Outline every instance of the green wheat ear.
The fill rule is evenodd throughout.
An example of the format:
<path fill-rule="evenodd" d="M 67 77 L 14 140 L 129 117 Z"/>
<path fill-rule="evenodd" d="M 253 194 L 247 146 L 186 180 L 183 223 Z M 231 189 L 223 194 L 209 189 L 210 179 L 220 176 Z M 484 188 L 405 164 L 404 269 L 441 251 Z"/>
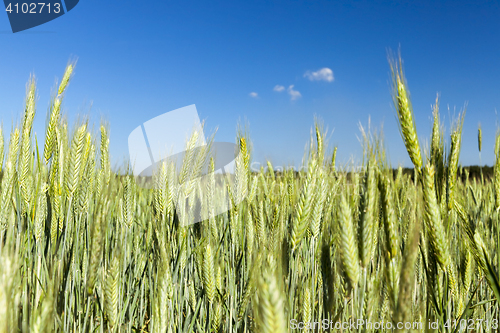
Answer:
<path fill-rule="evenodd" d="M 401 56 L 398 61 L 397 61 L 389 57 L 389 62 L 392 75 L 393 95 L 393 99 L 396 110 L 400 132 L 411 160 L 415 167 L 419 170 L 422 166 L 422 160 L 421 151 L 414 120 L 414 116 L 410 98 L 410 94 L 407 85 L 403 70 Z"/>
<path fill-rule="evenodd" d="M 108 270 L 106 274 L 105 282 L 104 299 L 105 310 L 107 317 L 108 323 L 111 329 L 116 328 L 118 323 L 118 309 L 119 296 L 120 264 L 119 257 L 115 254 L 111 260 Z"/>
<path fill-rule="evenodd" d="M 215 282 L 215 278 L 214 255 L 209 242 L 205 248 L 203 263 L 203 270 L 202 268 L 203 276 L 203 285 L 208 299 L 210 303 L 213 303 L 215 296 L 216 289 Z"/>
<path fill-rule="evenodd" d="M 368 162 L 368 169 L 365 177 L 364 186 L 365 190 L 363 194 L 363 198 L 362 215 L 360 221 L 358 247 L 359 245 L 360 259 L 363 267 L 367 267 L 372 255 L 373 244 L 373 236 L 375 232 L 375 221 L 376 199 L 376 190 L 377 190 L 375 169 L 376 167 L 376 161 L 373 156 Z"/>
<path fill-rule="evenodd" d="M 449 157 L 448 164 L 448 194 L 448 210 L 452 209 L 454 205 L 453 204 L 454 197 L 457 178 L 457 174 L 458 168 L 459 158 L 461 147 L 461 138 L 464 119 L 465 111 L 464 111 L 457 122 L 451 136 L 451 144 Z"/>
<path fill-rule="evenodd" d="M 37 243 L 41 245 L 42 239 L 42 234 L 44 230 L 46 218 L 47 218 L 47 200 L 46 193 L 48 189 L 48 186 L 44 179 L 42 186 L 38 195 L 36 206 L 35 221 L 35 238 Z"/>
<path fill-rule="evenodd" d="M 324 133 L 321 125 L 319 124 L 318 120 L 316 120 L 315 129 L 317 145 L 317 156 L 320 165 L 323 165 L 324 157 Z"/>
<path fill-rule="evenodd" d="M 81 171 L 84 166 L 84 159 L 86 139 L 86 135 L 87 125 L 83 124 L 78 128 L 73 137 L 70 150 L 69 161 L 69 167 L 66 176 L 66 188 L 68 196 L 72 197 L 78 187 L 80 179 Z"/>
<path fill-rule="evenodd" d="M 236 158 L 235 163 L 236 163 L 235 182 L 235 191 L 236 199 L 240 202 L 246 197 L 248 193 L 249 171 L 249 156 L 247 148 L 246 140 L 243 136 L 239 141 L 239 146 L 240 152 Z"/>
<path fill-rule="evenodd" d="M 446 271 L 451 262 L 450 261 L 450 257 L 446 233 L 445 229 L 442 222 L 440 211 L 437 201 L 434 183 L 434 165 L 427 164 L 424 169 L 423 183 L 424 205 L 424 216 L 425 224 L 431 247 L 436 260 L 438 261 L 442 269 Z"/>
<path fill-rule="evenodd" d="M 439 96 L 436 97 L 436 102 L 434 106 L 433 115 L 433 124 L 431 138 L 431 159 L 435 166 L 442 154 L 441 150 L 441 146 L 442 140 L 440 128 L 439 109 Z"/>
<path fill-rule="evenodd" d="M 104 179 L 104 183 L 108 186 L 110 181 L 111 169 L 110 171 L 109 148 L 109 131 L 103 123 L 100 127 L 101 139 L 100 149 L 101 159 L 101 168 L 103 171 Z"/>
<path fill-rule="evenodd" d="M 67 64 L 64 75 L 58 90 L 58 95 L 62 95 L 66 89 L 73 74 L 74 69 L 76 65 L 76 61 L 73 61 Z"/>
<path fill-rule="evenodd" d="M 108 210 L 100 208 L 93 221 L 91 235 L 92 235 L 91 240 L 90 256 L 89 260 L 87 282 L 87 292 L 89 296 L 93 294 L 98 275 L 98 272 L 101 265 L 102 256 L 103 240 L 103 229 L 105 226 L 102 220 L 106 217 Z"/>
<path fill-rule="evenodd" d="M 276 276 L 273 272 L 267 269 L 261 279 L 258 288 L 258 306 L 258 312 L 257 323 L 261 333 L 282 333 L 287 332 L 287 325 L 284 312 L 284 303 Z"/>
<path fill-rule="evenodd" d="M 478 125 L 478 149 L 481 154 L 482 146 L 482 130 L 480 122 Z"/>
<path fill-rule="evenodd" d="M 331 188 L 329 189 L 324 178 L 317 187 L 317 201 L 312 211 L 311 217 L 311 221 L 309 227 L 312 237 L 319 243 L 321 228 L 321 223 L 323 219 L 323 213 L 328 190 L 335 190 Z"/>
<path fill-rule="evenodd" d="M 2 173 L 2 179 L 0 197 L 0 230 L 4 230 L 8 223 L 8 216 L 10 212 L 11 193 L 13 192 L 16 172 L 16 162 L 18 157 L 19 145 L 19 138 L 20 136 L 18 128 L 15 128 L 10 137 L 9 145 L 9 149 L 6 161 L 5 169 Z"/>
<path fill-rule="evenodd" d="M 32 76 L 29 81 L 27 87 L 25 112 L 21 135 L 21 141 L 18 171 L 18 181 L 21 192 L 21 196 L 23 200 L 22 209 L 23 213 L 27 212 L 30 205 L 32 193 L 32 183 L 29 181 L 32 179 L 31 170 L 33 166 L 32 161 L 32 139 L 31 137 L 33 121 L 35 116 L 35 110 L 36 88 L 35 78 Z"/>
<path fill-rule="evenodd" d="M 44 160 L 47 165 L 49 160 L 52 156 L 56 145 L 56 129 L 58 125 L 60 114 L 61 98 L 56 98 L 51 105 L 51 109 L 49 123 L 47 127 L 46 134 L 44 149 Z"/>
<path fill-rule="evenodd" d="M 296 215 L 293 221 L 293 224 L 291 232 L 291 244 L 293 249 L 297 248 L 305 234 L 309 225 L 313 211 L 316 197 L 317 181 L 317 173 L 318 167 L 316 158 L 312 158 L 308 166 L 307 174 L 299 200 L 299 201 L 296 207 Z"/>
<path fill-rule="evenodd" d="M 381 192 L 382 206 L 382 210 L 384 218 L 384 228 L 386 239 L 386 250 L 389 254 L 390 259 L 396 258 L 399 250 L 398 240 L 397 219 L 393 201 L 394 199 L 393 189 L 387 176 L 380 174 L 379 185 Z"/>
<path fill-rule="evenodd" d="M 336 171 L 336 160 L 337 150 L 338 146 L 334 147 L 334 151 L 333 152 L 331 161 L 332 171 L 335 175 Z"/>
<path fill-rule="evenodd" d="M 358 251 L 358 247 L 356 243 L 355 228 L 351 208 L 345 194 L 341 192 L 340 200 L 339 221 L 341 230 L 340 231 L 340 247 L 342 262 L 347 276 L 352 287 L 356 286 L 358 282 L 360 269 L 359 264 Z"/>

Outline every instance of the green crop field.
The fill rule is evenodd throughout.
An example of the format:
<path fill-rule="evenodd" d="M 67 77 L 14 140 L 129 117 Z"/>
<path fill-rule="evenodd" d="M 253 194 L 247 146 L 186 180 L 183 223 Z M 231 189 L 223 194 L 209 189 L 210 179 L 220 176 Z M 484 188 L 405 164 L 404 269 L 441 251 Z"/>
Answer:
<path fill-rule="evenodd" d="M 329 331 L 390 332 L 394 331 L 489 332 L 498 329 L 500 289 L 498 270 L 500 263 L 500 134 L 496 139 L 494 174 L 469 177 L 468 169 L 459 167 L 463 113 L 446 136 L 442 128 L 437 100 L 429 152 L 422 149 L 400 60 L 389 60 L 393 81 L 393 97 L 401 136 L 414 167 L 410 175 L 401 168 L 394 171 L 386 158 L 382 134 L 362 131 L 363 163 L 355 168 L 335 166 L 336 149 L 327 148 L 325 133 L 318 122 L 307 153 L 305 170 L 274 172 L 271 164 L 260 172 L 251 172 L 250 138 L 242 133 L 237 136 L 240 152 L 236 161 L 235 182 L 226 189 L 217 185 L 214 173 L 205 185 L 196 180 L 205 161 L 213 171 L 214 165 L 209 149 L 196 156 L 187 154 L 180 172 L 166 163 L 154 173 L 152 190 L 140 186 L 132 175 L 117 175 L 111 170 L 109 156 L 109 128 L 103 124 L 97 134 L 86 121 L 70 127 L 60 111 L 75 63 L 69 63 L 50 106 L 44 144 L 38 144 L 31 130 L 35 112 L 36 86 L 33 78 L 28 83 L 24 115 L 20 125 L 12 129 L 8 144 L 0 134 L 0 332 L 256 332 Z M 222 190 L 229 190 L 231 201 L 237 203 L 229 211 L 195 224 L 183 224 L 175 210 L 179 194 L 190 198 L 185 210 L 196 209 L 189 203 L 196 202 L 204 212 L 211 212 Z M 189 182 L 188 191 L 176 193 L 177 185 Z M 208 196 L 200 195 L 200 186 L 206 186 Z M 479 128 L 478 145 L 480 153 L 482 140 Z M 187 149 L 197 140 L 188 140 Z"/>

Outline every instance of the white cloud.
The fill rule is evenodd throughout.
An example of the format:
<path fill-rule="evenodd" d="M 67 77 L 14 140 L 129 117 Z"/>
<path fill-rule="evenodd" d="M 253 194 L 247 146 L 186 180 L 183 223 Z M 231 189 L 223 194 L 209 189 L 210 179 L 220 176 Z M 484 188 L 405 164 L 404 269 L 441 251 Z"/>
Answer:
<path fill-rule="evenodd" d="M 256 92 L 251 92 L 250 94 L 249 92 L 249 96 L 253 98 L 258 98 L 258 93 Z"/>
<path fill-rule="evenodd" d="M 287 90 L 290 96 L 292 101 L 297 99 L 301 97 L 301 93 L 298 91 L 293 89 L 294 87 L 294 85 L 290 85 Z"/>
<path fill-rule="evenodd" d="M 325 67 L 315 72 L 307 71 L 304 75 L 305 78 L 306 76 L 309 80 L 314 81 L 321 81 L 321 80 L 329 82 L 333 82 L 334 80 L 333 71 L 329 68 Z"/>
<path fill-rule="evenodd" d="M 273 89 L 274 91 L 279 92 L 283 92 L 285 89 L 285 87 L 281 85 L 276 85 Z"/>

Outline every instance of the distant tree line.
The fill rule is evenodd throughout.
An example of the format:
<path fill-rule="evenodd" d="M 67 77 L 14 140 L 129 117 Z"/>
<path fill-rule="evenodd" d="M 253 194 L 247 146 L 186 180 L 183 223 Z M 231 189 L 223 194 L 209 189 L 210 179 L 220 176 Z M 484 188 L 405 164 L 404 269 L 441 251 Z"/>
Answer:
<path fill-rule="evenodd" d="M 481 171 L 481 167 L 477 165 L 471 166 L 463 166 L 458 168 L 457 172 L 457 176 L 464 182 L 468 176 L 470 182 L 475 179 L 481 181 L 481 172 L 482 172 L 484 180 L 487 181 L 493 179 L 493 167 L 488 165 L 483 166 Z M 413 180 L 414 173 L 414 169 L 404 167 L 402 170 L 403 175 L 407 175 Z M 280 170 L 274 170 L 275 176 L 279 177 L 283 176 L 283 172 Z M 395 179 L 398 172 L 398 168 L 393 168 L 393 175 Z M 350 180 L 351 178 L 351 172 L 347 172 L 347 179 Z M 295 170 L 295 176 L 299 178 L 299 172 Z M 252 173 L 257 174 L 256 171 Z M 445 169 L 445 174 L 447 172 Z"/>
<path fill-rule="evenodd" d="M 468 175 L 469 180 L 471 181 L 475 179 L 477 180 L 481 180 L 481 171 L 484 178 L 484 180 L 488 180 L 493 179 L 493 166 L 486 166 L 481 167 L 477 165 L 472 165 L 474 166 L 469 166 L 459 167 L 457 172 L 457 176 L 463 181 L 465 181 Z M 403 168 L 402 173 L 409 176 L 413 179 L 414 172 L 413 168 Z M 393 169 L 393 174 L 395 178 L 397 174 L 398 169 Z"/>

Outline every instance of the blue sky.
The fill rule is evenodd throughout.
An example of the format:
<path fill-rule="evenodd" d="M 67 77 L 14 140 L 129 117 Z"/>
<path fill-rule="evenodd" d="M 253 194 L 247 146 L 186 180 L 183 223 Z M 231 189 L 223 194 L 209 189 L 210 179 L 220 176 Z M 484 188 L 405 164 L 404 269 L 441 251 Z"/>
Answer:
<path fill-rule="evenodd" d="M 370 116 L 372 129 L 383 126 L 388 153 L 393 166 L 411 164 L 399 134 L 390 92 L 390 75 L 386 51 L 401 49 L 415 113 L 417 130 L 423 147 L 428 145 L 431 126 L 431 105 L 439 91 L 442 120 L 448 131 L 452 120 L 468 101 L 463 134 L 461 161 L 463 165 L 478 164 L 477 127 L 480 121 L 483 129 L 483 164 L 492 165 L 494 138 L 498 122 L 496 109 L 500 109 L 500 37 L 499 3 L 488 1 L 439 1 L 412 3 L 408 1 L 157 1 L 146 2 L 82 0 L 72 11 L 55 20 L 24 32 L 11 34 L 6 12 L 0 15 L 0 117 L 7 132 L 21 116 L 26 84 L 31 72 L 37 77 L 39 99 L 34 128 L 39 138 L 43 136 L 50 93 L 69 59 L 78 57 L 78 65 L 62 106 L 72 124 L 80 115 L 89 115 L 96 128 L 102 118 L 111 126 L 111 152 L 114 165 L 121 165 L 128 157 L 127 137 L 134 128 L 155 116 L 191 104 L 196 104 L 200 117 L 205 120 L 207 135 L 217 128 L 216 141 L 234 141 L 238 123 L 248 123 L 254 150 L 254 161 L 264 163 L 269 158 L 275 165 L 300 164 L 315 116 L 320 117 L 327 129 L 330 147 L 338 146 L 338 160 L 341 164 L 361 160 L 358 123 L 366 126 Z M 323 68 L 332 70 L 333 80 L 311 80 L 304 74 L 316 72 Z M 281 93 L 273 90 L 276 84 L 285 87 Z M 301 93 L 294 100 L 290 90 Z"/>

